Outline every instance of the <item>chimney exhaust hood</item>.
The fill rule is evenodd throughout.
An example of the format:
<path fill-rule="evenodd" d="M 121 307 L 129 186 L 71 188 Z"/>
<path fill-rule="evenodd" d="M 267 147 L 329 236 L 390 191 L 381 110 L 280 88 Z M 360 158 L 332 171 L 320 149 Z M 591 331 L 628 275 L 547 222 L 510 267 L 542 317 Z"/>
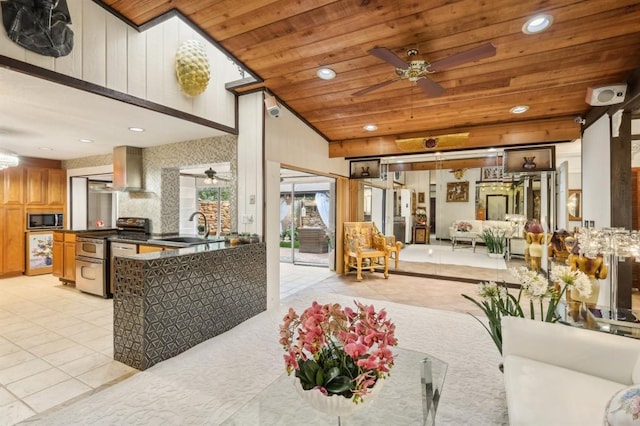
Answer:
<path fill-rule="evenodd" d="M 114 174 L 113 185 L 113 189 L 117 191 L 144 191 L 142 179 L 142 148 L 127 146 L 116 146 L 113 151 L 113 168 Z"/>

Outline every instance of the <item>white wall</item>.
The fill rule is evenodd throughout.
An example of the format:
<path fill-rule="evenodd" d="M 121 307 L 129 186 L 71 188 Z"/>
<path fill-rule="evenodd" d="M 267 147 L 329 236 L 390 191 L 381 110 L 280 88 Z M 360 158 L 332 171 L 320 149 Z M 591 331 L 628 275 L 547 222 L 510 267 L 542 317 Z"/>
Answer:
<path fill-rule="evenodd" d="M 283 106 L 279 118 L 265 117 L 265 112 L 256 115 L 255 120 L 264 120 L 265 137 L 264 141 L 265 163 L 265 230 L 267 250 L 267 305 L 268 309 L 279 306 L 279 286 L 280 280 L 279 239 L 280 169 L 283 165 L 323 174 L 349 175 L 349 163 L 342 158 L 330 159 L 328 153 L 328 142 Z M 258 105 L 264 111 L 262 94 L 243 95 L 240 100 L 240 119 L 244 120 L 245 115 L 258 109 Z M 244 124 L 240 123 L 240 134 L 243 139 Z M 245 153 L 244 148 L 240 153 L 239 157 L 243 157 Z M 253 172 L 248 169 L 244 169 L 248 174 Z M 244 97 L 251 97 L 245 101 Z"/>
<path fill-rule="evenodd" d="M 264 118 L 262 93 L 257 92 L 239 97 L 239 123 L 238 150 L 238 197 L 237 201 L 238 215 L 238 232 L 246 232 L 264 235 L 263 222 L 263 205 L 264 201 L 263 186 L 263 135 L 262 131 Z"/>
<path fill-rule="evenodd" d="M 328 142 L 287 109 L 283 107 L 279 118 L 270 117 L 265 119 L 265 140 L 266 144 L 265 151 L 266 160 L 278 162 L 290 166 L 318 172 L 322 174 L 334 174 L 344 176 L 349 176 L 349 162 L 341 158 L 329 158 Z"/>
<path fill-rule="evenodd" d="M 606 114 L 584 131 L 582 141 L 582 190 L 582 220 L 594 221 L 597 228 L 611 227 L 611 210 L 610 187 L 611 166 L 610 161 L 610 118 Z"/>
<path fill-rule="evenodd" d="M 436 234 L 437 238 L 449 238 L 449 228 L 455 220 L 462 219 L 475 219 L 476 215 L 475 205 L 476 181 L 480 181 L 480 168 L 468 169 L 461 180 L 457 180 L 449 170 L 436 170 L 436 195 L 437 199 L 436 218 Z M 467 202 L 446 202 L 447 182 L 460 182 L 463 181 L 469 181 L 469 198 Z"/>
<path fill-rule="evenodd" d="M 235 127 L 235 96 L 225 89 L 225 83 L 242 78 L 237 66 L 215 47 L 176 16 L 141 33 L 130 27 L 90 0 L 68 0 L 74 35 L 74 48 L 66 57 L 54 58 L 28 51 L 10 40 L 4 30 L 0 31 L 0 54 L 24 62 L 133 96 L 173 108 L 231 127 Z M 192 98 L 181 92 L 175 73 L 174 59 L 178 48 L 185 40 L 198 40 L 204 44 L 211 70 L 211 79 L 207 88 L 202 95 Z"/>

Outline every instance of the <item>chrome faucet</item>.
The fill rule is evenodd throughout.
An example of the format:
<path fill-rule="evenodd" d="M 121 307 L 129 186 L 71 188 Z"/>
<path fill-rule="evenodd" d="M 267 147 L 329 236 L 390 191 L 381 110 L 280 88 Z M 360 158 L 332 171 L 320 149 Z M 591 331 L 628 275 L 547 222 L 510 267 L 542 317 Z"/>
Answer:
<path fill-rule="evenodd" d="M 204 224 L 205 230 L 204 238 L 207 238 L 209 235 L 209 228 L 207 223 L 207 219 L 204 213 L 203 213 L 199 211 L 195 211 L 197 212 L 192 213 L 190 217 L 189 216 L 189 221 L 193 221 L 194 217 L 199 214 L 200 215 L 201 215 L 204 220 Z"/>

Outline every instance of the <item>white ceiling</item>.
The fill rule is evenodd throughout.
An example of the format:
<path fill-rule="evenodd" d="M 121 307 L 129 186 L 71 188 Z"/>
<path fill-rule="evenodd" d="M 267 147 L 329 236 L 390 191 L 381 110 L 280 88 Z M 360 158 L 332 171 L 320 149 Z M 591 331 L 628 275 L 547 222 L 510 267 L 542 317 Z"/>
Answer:
<path fill-rule="evenodd" d="M 0 147 L 14 152 L 21 156 L 62 160 L 111 153 L 115 146 L 128 145 L 142 148 L 176 142 L 225 135 L 225 132 L 138 107 L 119 101 L 34 77 L 0 67 Z M 128 127 L 142 127 L 146 132 L 131 132 Z M 79 139 L 91 139 L 94 143 L 81 143 Z"/>

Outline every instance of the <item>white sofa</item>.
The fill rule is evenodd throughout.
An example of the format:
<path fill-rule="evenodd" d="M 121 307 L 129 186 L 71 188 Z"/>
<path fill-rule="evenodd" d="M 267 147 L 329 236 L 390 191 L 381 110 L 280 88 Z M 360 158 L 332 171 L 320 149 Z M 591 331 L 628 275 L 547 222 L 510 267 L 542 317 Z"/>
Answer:
<path fill-rule="evenodd" d="M 510 239 L 513 234 L 515 229 L 510 221 L 481 220 L 462 220 L 456 220 L 449 228 L 449 235 L 452 245 L 452 250 L 454 250 L 458 241 L 470 241 L 475 252 L 476 241 L 482 241 L 481 235 L 486 228 L 497 228 L 505 230 L 505 236 Z M 466 231 L 460 230 L 461 224 L 463 223 L 470 225 L 470 229 Z"/>
<path fill-rule="evenodd" d="M 515 317 L 502 317 L 504 380 L 510 425 L 581 425 L 602 425 L 607 404 L 617 391 L 640 382 L 640 340 L 560 324 L 556 324 Z"/>

